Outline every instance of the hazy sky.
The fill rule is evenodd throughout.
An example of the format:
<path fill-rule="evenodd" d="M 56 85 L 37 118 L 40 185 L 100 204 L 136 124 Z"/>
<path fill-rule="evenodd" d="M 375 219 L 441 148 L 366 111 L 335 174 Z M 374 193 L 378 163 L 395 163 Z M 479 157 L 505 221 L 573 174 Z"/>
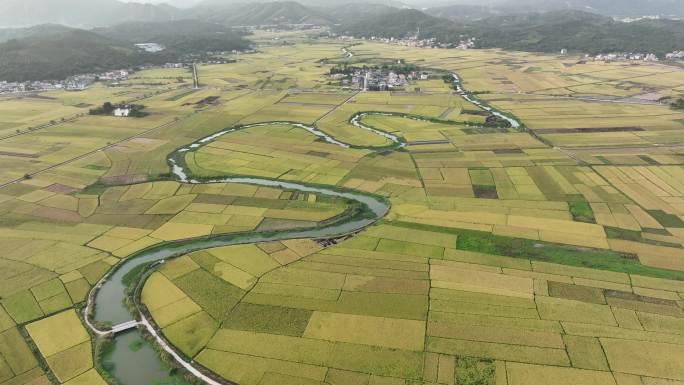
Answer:
<path fill-rule="evenodd" d="M 120 0 L 127 2 L 155 3 L 165 3 L 188 4 L 192 4 L 197 3 L 203 0 Z M 410 4 L 418 4 L 430 2 L 460 3 L 473 3 L 475 0 L 445 0 L 441 1 L 429 0 L 399 0 L 399 2 Z M 323 5 L 326 3 L 326 0 L 306 0 L 307 3 L 313 3 L 317 2 Z M 368 0 L 368 2 L 382 2 L 382 0 Z M 277 0 L 258 0 L 262 2 L 271 1 L 279 1 Z M 249 0 L 243 0 L 243 2 L 249 2 Z M 236 0 L 229 0 L 232 2 L 236 2 Z M 484 1 L 478 1 L 481 3 Z"/>

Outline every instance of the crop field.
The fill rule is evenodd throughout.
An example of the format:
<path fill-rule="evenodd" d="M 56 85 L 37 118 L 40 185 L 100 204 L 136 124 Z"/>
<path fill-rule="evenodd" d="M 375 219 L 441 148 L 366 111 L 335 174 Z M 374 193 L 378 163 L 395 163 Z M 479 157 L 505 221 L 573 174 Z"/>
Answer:
<path fill-rule="evenodd" d="M 285 90 L 289 88 L 318 89 L 328 88 L 327 82 L 322 75 L 327 74 L 328 68 L 320 64 L 320 59 L 327 57 L 335 58 L 341 55 L 343 44 L 300 44 L 293 47 L 283 47 L 275 46 L 266 48 L 263 52 L 257 55 L 251 54 L 235 55 L 238 62 L 230 66 L 220 65 L 208 65 L 199 67 L 201 82 L 204 85 L 223 87 L 247 87 L 264 90 Z M 273 62 L 278 62 L 278 66 L 273 66 Z"/>
<path fill-rule="evenodd" d="M 89 335 L 74 311 L 69 310 L 30 324 L 26 328 L 41 354 L 45 359 L 54 374 L 61 383 L 65 383 L 87 373 L 93 366 L 91 346 Z"/>
<path fill-rule="evenodd" d="M 192 85 L 192 71 L 187 68 L 163 68 L 161 69 L 152 69 L 140 71 L 135 73 L 122 83 L 129 85 L 134 85 L 157 86 L 176 84 L 177 85 Z"/>
<path fill-rule="evenodd" d="M 305 31 L 280 33 L 256 31 L 257 53 L 228 55 L 235 63 L 199 66 L 201 89 L 193 90 L 187 69 L 146 69 L 114 88 L 102 83 L 82 92 L 54 91 L 0 100 L 0 338 L 0 385 L 104 385 L 109 373 L 100 373 L 93 337 L 84 325 L 81 310 L 92 287 L 119 263 L 152 246 L 222 235 L 315 228 L 350 214 L 353 202 L 320 194 L 234 183 L 200 183 L 218 177 L 243 176 L 354 190 L 387 200 L 389 214 L 352 236 L 334 240 L 302 239 L 209 248 L 166 261 L 146 278 L 140 297 L 156 328 L 185 358 L 225 379 L 243 385 L 581 385 L 684 385 L 684 266 L 684 114 L 656 101 L 683 92 L 684 71 L 663 64 L 579 63 L 571 57 L 490 50 L 429 50 L 378 43 L 314 39 Z M 428 80 L 412 80 L 406 91 L 362 92 L 344 90 L 327 76 L 334 64 L 371 65 L 399 60 L 432 74 Z M 520 129 L 492 123 L 490 111 L 459 96 L 442 77 L 457 72 L 467 90 L 486 105 L 521 120 Z M 126 119 L 88 115 L 88 110 L 107 101 L 145 104 L 148 117 Z M 194 183 L 177 182 L 169 170 L 169 154 L 220 131 L 236 128 L 185 152 L 183 160 Z M 354 124 L 358 124 L 398 136 L 404 146 Z M 316 128 L 318 135 L 301 128 L 298 123 Z M 341 50 L 346 46 L 354 55 L 348 59 Z"/>
<path fill-rule="evenodd" d="M 295 253 L 285 243 L 231 247 L 192 254 L 170 263 L 146 283 L 145 302 L 169 340 L 202 365 L 226 377 L 245 384 L 256 384 L 268 377 L 291 379 L 293 383 L 347 384 L 351 381 L 385 381 L 389 383 L 457 383 L 464 370 L 473 370 L 489 384 L 568 383 L 616 384 L 614 377 L 634 380 L 682 379 L 682 370 L 659 363 L 684 349 L 678 335 L 684 315 L 677 292 L 683 289 L 681 282 L 604 270 L 576 267 L 523 258 L 489 255 L 465 250 L 459 234 L 437 227 L 421 229 L 405 225 L 379 225 L 338 246 Z M 283 260 L 274 256 L 288 249 L 294 258 Z M 207 283 L 202 290 L 191 285 L 200 277 Z M 217 297 L 224 299 L 219 304 L 211 300 Z M 166 309 L 174 309 L 171 317 Z"/>
<path fill-rule="evenodd" d="M 51 99 L 20 99 L 2 98 L 0 101 L 0 111 L 2 118 L 0 122 L 0 135 L 5 136 L 17 133 L 34 126 L 67 116 L 75 115 L 83 111 L 71 106 L 66 106 L 58 101 Z"/>

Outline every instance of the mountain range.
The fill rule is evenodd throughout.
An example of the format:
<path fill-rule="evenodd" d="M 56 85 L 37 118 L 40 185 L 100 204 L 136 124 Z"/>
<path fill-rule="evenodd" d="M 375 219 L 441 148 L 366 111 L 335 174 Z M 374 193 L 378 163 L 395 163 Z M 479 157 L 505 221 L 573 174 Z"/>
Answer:
<path fill-rule="evenodd" d="M 340 12 L 353 8 L 362 10 L 354 16 L 358 18 L 367 16 L 375 10 L 383 8 L 418 9 L 432 16 L 458 21 L 478 20 L 494 16 L 528 13 L 567 10 L 579 10 L 614 17 L 635 17 L 649 15 L 659 15 L 669 17 L 684 17 L 684 1 L 680 0 L 420 0 L 300 0 L 296 1 L 202 0 L 184 1 L 168 0 L 171 4 L 184 5 L 183 9 L 166 3 L 140 3 L 117 0 L 1 0 L 0 5 L 0 27 L 23 27 L 50 23 L 82 28 L 104 27 L 129 22 L 157 22 L 184 19 L 194 19 L 231 25 L 263 25 L 285 23 L 304 23 L 330 25 L 341 22 Z"/>
<path fill-rule="evenodd" d="M 397 10 L 392 13 L 368 17 L 335 27 L 338 33 L 362 37 L 392 37 L 399 38 L 413 36 L 420 30 L 419 38 L 426 39 L 433 38 L 442 43 L 453 44 L 467 38 L 476 38 L 476 48 L 501 48 L 511 50 L 542 52 L 558 52 L 562 49 L 584 53 L 594 54 L 610 52 L 630 52 L 653 53 L 660 55 L 684 48 L 684 21 L 663 19 L 657 20 L 642 20 L 629 23 L 617 21 L 612 18 L 592 13 L 574 10 L 566 10 L 498 16 L 491 16 L 483 19 L 457 22 L 437 17 L 415 10 Z"/>
<path fill-rule="evenodd" d="M 179 61 L 191 57 L 203 58 L 209 52 L 240 50 L 248 48 L 250 44 L 242 34 L 224 26 L 192 20 L 182 20 L 167 22 L 130 22 L 111 27 L 86 30 L 51 24 L 19 29 L 0 30 L 0 80 L 16 81 L 62 79 L 75 74 L 99 72 L 115 69 L 136 67 L 146 64 L 160 64 Z M 134 44 L 142 42 L 154 42 L 164 45 L 166 50 L 156 53 L 147 53 L 136 48 Z"/>
<path fill-rule="evenodd" d="M 457 21 L 481 19 L 494 16 L 567 10 L 578 10 L 618 18 L 636 18 L 644 16 L 684 17 L 684 1 L 678 0 L 498 0 L 490 1 L 468 2 L 437 6 L 424 9 L 428 14 Z"/>
<path fill-rule="evenodd" d="M 0 22 L 10 20 L 23 25 L 40 20 L 43 24 L 22 28 L 0 29 L 0 80 L 30 80 L 59 79 L 78 73 L 167 62 L 207 56 L 207 52 L 239 50 L 251 46 L 240 26 L 290 24 L 311 24 L 328 26 L 333 32 L 360 37 L 403 37 L 419 35 L 421 39 L 433 39 L 448 45 L 455 45 L 465 38 L 476 38 L 476 48 L 490 48 L 542 52 L 559 52 L 562 48 L 579 53 L 640 52 L 661 54 L 684 49 L 684 21 L 665 19 L 652 20 L 646 19 L 628 23 L 595 13 L 567 8 L 571 5 L 586 4 L 609 6 L 608 0 L 562 0 L 566 6 L 544 12 L 500 12 L 507 0 L 482 0 L 484 4 L 461 5 L 460 13 L 449 7 L 423 10 L 391 6 L 393 0 L 377 4 L 360 1 L 342 5 L 334 0 L 322 6 L 308 6 L 292 1 L 242 3 L 238 0 L 206 0 L 196 6 L 182 10 L 166 5 L 125 3 L 114 0 L 0 0 Z M 149 42 L 159 43 L 167 47 L 163 52 L 153 54 L 142 52 L 133 44 Z M 521 11 L 524 5 L 542 0 L 517 0 Z M 657 5 L 671 0 L 641 0 Z M 40 4 L 49 6 L 34 12 L 29 9 Z M 549 6 L 557 0 L 543 0 Z M 610 0 L 624 3 L 630 0 Z"/>
<path fill-rule="evenodd" d="M 391 7 L 402 7 L 402 4 L 392 0 L 375 0 L 370 3 L 357 0 L 331 0 L 323 2 L 268 1 L 258 2 L 243 0 L 204 0 L 189 8 L 177 8 L 167 4 L 158 4 L 127 2 L 116 0 L 1 0 L 0 5 L 0 28 L 25 27 L 43 24 L 58 24 L 85 29 L 110 26 L 128 22 L 156 22 L 193 19 L 233 26 L 268 25 L 279 24 L 306 24 L 331 25 L 339 21 L 338 11 L 346 11 L 349 7 L 361 13 Z"/>
<path fill-rule="evenodd" d="M 0 5 L 0 27 L 23 27 L 49 23 L 65 25 L 75 27 L 91 27 L 109 25 L 130 21 L 167 21 L 176 19 L 180 17 L 179 9 L 163 4 L 159 5 L 123 2 L 115 0 L 1 0 Z"/>

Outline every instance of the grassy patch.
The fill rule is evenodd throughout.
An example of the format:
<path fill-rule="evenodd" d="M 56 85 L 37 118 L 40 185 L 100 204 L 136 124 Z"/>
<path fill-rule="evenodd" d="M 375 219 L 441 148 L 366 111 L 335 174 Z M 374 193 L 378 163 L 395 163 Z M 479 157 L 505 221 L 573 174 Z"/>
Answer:
<path fill-rule="evenodd" d="M 473 190 L 476 198 L 487 199 L 499 199 L 498 194 L 496 186 L 486 185 L 473 185 Z"/>
<path fill-rule="evenodd" d="M 494 363 L 488 360 L 483 360 L 472 358 L 456 357 L 455 362 L 455 385 L 495 385 L 495 372 L 496 372 Z"/>
<path fill-rule="evenodd" d="M 2 299 L 2 305 L 18 325 L 41 317 L 44 315 L 40 307 L 32 294 L 28 291 L 24 291 Z"/>
<path fill-rule="evenodd" d="M 250 331 L 292 336 L 302 336 L 308 324 L 313 311 L 302 309 L 288 308 L 275 306 L 240 303 L 224 321 L 223 327 L 231 329 Z"/>
<path fill-rule="evenodd" d="M 222 320 L 226 318 L 231 310 L 240 299 L 244 292 L 240 289 L 230 284 L 210 273 L 204 270 L 196 270 L 173 282 L 216 320 Z"/>
<path fill-rule="evenodd" d="M 392 225 L 458 235 L 457 249 L 510 257 L 541 261 L 571 266 L 582 267 L 662 278 L 677 280 L 684 280 L 684 272 L 655 268 L 641 265 L 637 259 L 630 255 L 618 253 L 608 250 L 584 248 L 562 245 L 539 241 L 494 235 L 490 233 L 403 222 L 393 222 Z"/>
<path fill-rule="evenodd" d="M 139 340 L 135 340 L 128 344 L 128 347 L 131 351 L 136 352 L 143 348 L 145 345 L 145 341 L 141 339 L 137 339 Z"/>
<path fill-rule="evenodd" d="M 122 283 L 130 289 L 133 285 L 137 284 L 144 273 L 150 264 L 151 263 L 145 263 L 137 266 L 127 273 L 122 277 Z"/>
<path fill-rule="evenodd" d="M 163 332 L 175 346 L 179 348 L 183 353 L 189 357 L 193 357 L 202 350 L 214 334 L 219 325 L 205 312 L 199 312 L 164 329 Z"/>
<path fill-rule="evenodd" d="M 642 233 L 638 231 L 624 229 L 611 227 L 604 227 L 608 238 L 625 240 L 656 245 L 661 246 L 678 248 L 682 246 L 678 244 L 664 242 L 650 239 L 643 238 Z"/>
<path fill-rule="evenodd" d="M 595 216 L 590 204 L 588 202 L 580 200 L 574 200 L 569 202 L 568 202 L 570 210 L 574 220 L 579 222 L 592 223 L 596 223 Z"/>
<path fill-rule="evenodd" d="M 660 210 L 649 210 L 648 213 L 656 219 L 659 223 L 665 227 L 684 228 L 684 221 L 679 217 L 675 215 L 666 213 Z"/>

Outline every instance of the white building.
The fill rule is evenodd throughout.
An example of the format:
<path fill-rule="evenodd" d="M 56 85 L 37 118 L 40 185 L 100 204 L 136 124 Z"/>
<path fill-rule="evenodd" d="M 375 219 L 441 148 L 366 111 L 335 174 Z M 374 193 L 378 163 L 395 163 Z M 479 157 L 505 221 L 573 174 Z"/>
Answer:
<path fill-rule="evenodd" d="M 114 116 L 119 117 L 127 117 L 129 116 L 131 111 L 130 108 L 125 108 L 119 107 L 114 110 Z"/>
<path fill-rule="evenodd" d="M 136 47 L 149 53 L 154 53 L 163 51 L 165 48 L 164 46 L 157 43 L 138 43 L 140 44 L 135 44 Z"/>

